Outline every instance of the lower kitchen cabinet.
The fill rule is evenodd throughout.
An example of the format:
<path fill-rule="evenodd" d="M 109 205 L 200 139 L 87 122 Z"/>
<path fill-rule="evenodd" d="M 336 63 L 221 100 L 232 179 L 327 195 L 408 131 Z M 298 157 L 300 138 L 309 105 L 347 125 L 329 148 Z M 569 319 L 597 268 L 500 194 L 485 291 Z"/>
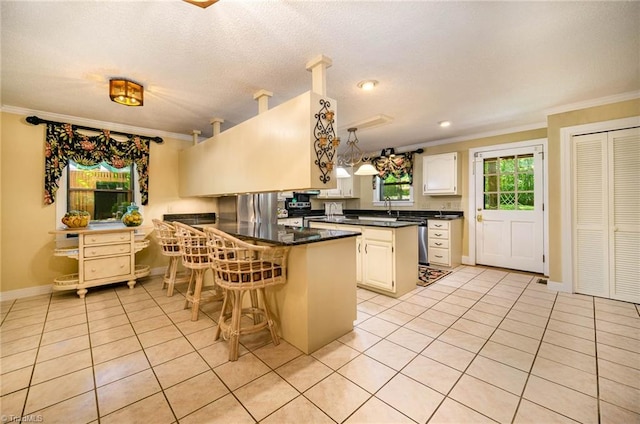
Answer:
<path fill-rule="evenodd" d="M 461 261 L 462 227 L 462 219 L 448 220 L 428 219 L 428 260 L 430 265 L 438 266 L 453 267 L 460 265 Z"/>
<path fill-rule="evenodd" d="M 408 226 L 394 229 L 326 223 L 313 221 L 309 224 L 312 228 L 331 229 L 350 231 L 357 231 L 362 234 L 356 238 L 356 281 L 359 286 L 393 297 L 399 297 L 414 289 L 418 280 L 418 273 L 417 226 Z"/>

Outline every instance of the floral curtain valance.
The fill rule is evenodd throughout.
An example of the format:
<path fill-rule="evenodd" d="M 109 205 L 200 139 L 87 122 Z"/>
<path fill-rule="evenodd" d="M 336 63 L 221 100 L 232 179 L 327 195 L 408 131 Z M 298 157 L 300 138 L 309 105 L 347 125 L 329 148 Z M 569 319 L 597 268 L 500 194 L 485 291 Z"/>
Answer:
<path fill-rule="evenodd" d="M 45 165 L 44 204 L 53 204 L 59 185 L 59 180 L 70 159 L 84 166 L 96 165 L 103 161 L 112 166 L 119 169 L 135 163 L 137 169 L 142 205 L 146 205 L 148 201 L 148 175 L 149 153 L 149 138 L 129 134 L 126 141 L 120 141 L 110 138 L 110 130 L 101 130 L 100 135 L 90 136 L 80 133 L 74 129 L 71 124 L 48 123 L 47 128 L 45 146 Z"/>
<path fill-rule="evenodd" d="M 399 179 L 406 175 L 409 175 L 409 183 L 412 184 L 413 178 L 413 160 L 414 152 L 409 152 L 407 153 L 399 154 L 389 157 L 379 157 L 372 159 L 372 164 L 376 169 L 380 178 L 385 180 L 390 174 Z"/>

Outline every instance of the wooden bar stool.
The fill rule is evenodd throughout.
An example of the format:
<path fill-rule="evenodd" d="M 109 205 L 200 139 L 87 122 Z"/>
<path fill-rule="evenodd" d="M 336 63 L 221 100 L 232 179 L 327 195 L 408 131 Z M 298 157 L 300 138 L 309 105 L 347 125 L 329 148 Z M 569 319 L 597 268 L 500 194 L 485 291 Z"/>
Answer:
<path fill-rule="evenodd" d="M 274 345 L 280 344 L 276 325 L 271 316 L 265 293 L 265 287 L 286 283 L 287 259 L 289 247 L 283 246 L 258 246 L 245 242 L 212 227 L 206 227 L 205 231 L 208 241 L 209 253 L 216 283 L 226 291 L 215 337 L 216 341 L 222 335 L 230 343 L 229 361 L 237 361 L 240 335 L 254 333 L 266 328 L 270 331 Z M 252 307 L 242 308 L 243 298 L 246 292 L 250 292 Z M 253 325 L 241 325 L 241 320 L 244 315 L 253 318 Z M 262 299 L 262 306 L 260 306 L 258 293 Z"/>
<path fill-rule="evenodd" d="M 190 282 L 185 297 L 185 310 L 191 302 L 192 312 L 191 321 L 198 320 L 200 305 L 211 301 L 222 300 L 223 296 L 223 292 L 216 286 L 213 292 L 203 295 L 202 292 L 204 280 L 204 275 L 207 270 L 211 269 L 206 237 L 205 233 L 185 224 L 177 222 L 173 223 L 182 259 L 182 263 L 185 268 L 192 270 L 194 277 Z"/>
<path fill-rule="evenodd" d="M 158 219 L 152 219 L 156 237 L 161 249 L 162 255 L 169 257 L 169 264 L 163 278 L 163 288 L 167 286 L 167 296 L 173 296 L 173 293 L 175 284 L 190 282 L 193 277 L 193 270 L 184 271 L 179 273 L 178 269 L 181 256 L 174 226 Z"/>

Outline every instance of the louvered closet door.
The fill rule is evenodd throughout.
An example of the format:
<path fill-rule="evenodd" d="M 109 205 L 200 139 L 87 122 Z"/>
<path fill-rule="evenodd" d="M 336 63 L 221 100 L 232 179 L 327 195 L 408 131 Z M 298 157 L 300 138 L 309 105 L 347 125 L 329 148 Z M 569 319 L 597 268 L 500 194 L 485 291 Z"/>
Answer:
<path fill-rule="evenodd" d="M 573 185 L 575 192 L 573 203 L 574 219 L 573 232 L 574 272 L 576 291 L 580 293 L 605 297 L 609 297 L 608 246 L 607 228 L 608 224 L 607 200 L 607 133 L 601 133 L 573 137 L 573 156 L 574 160 L 573 175 Z"/>
<path fill-rule="evenodd" d="M 610 297 L 616 299 L 640 303 L 640 128 L 622 130 L 609 133 L 609 205 L 611 205 L 609 235 L 609 248 L 612 265 L 610 271 L 611 290 Z"/>
<path fill-rule="evenodd" d="M 573 137 L 573 185 L 575 189 L 573 203 L 574 218 L 573 235 L 574 269 L 576 292 L 633 302 L 640 303 L 640 128 Z"/>

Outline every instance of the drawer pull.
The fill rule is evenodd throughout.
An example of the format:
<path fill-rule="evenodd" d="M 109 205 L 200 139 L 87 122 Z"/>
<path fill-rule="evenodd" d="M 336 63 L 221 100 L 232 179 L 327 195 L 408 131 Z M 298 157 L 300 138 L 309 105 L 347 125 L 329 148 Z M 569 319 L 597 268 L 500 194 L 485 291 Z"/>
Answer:
<path fill-rule="evenodd" d="M 93 255 L 95 255 L 97 252 L 94 250 L 92 250 L 91 253 Z"/>
<path fill-rule="evenodd" d="M 95 267 L 94 269 L 93 267 L 91 270 L 92 273 L 95 273 L 96 271 Z"/>
<path fill-rule="evenodd" d="M 96 241 L 96 238 L 91 238 L 91 241 L 94 242 Z"/>
<path fill-rule="evenodd" d="M 440 233 L 434 233 L 436 234 L 434 235 L 439 237 L 443 235 Z"/>
<path fill-rule="evenodd" d="M 438 258 L 443 258 L 443 256 L 437 255 L 434 256 Z"/>
<path fill-rule="evenodd" d="M 438 246 L 442 245 L 442 243 L 441 243 L 435 242 L 437 243 L 433 243 Z"/>
<path fill-rule="evenodd" d="M 442 227 L 442 224 L 434 224 L 435 227 Z"/>

